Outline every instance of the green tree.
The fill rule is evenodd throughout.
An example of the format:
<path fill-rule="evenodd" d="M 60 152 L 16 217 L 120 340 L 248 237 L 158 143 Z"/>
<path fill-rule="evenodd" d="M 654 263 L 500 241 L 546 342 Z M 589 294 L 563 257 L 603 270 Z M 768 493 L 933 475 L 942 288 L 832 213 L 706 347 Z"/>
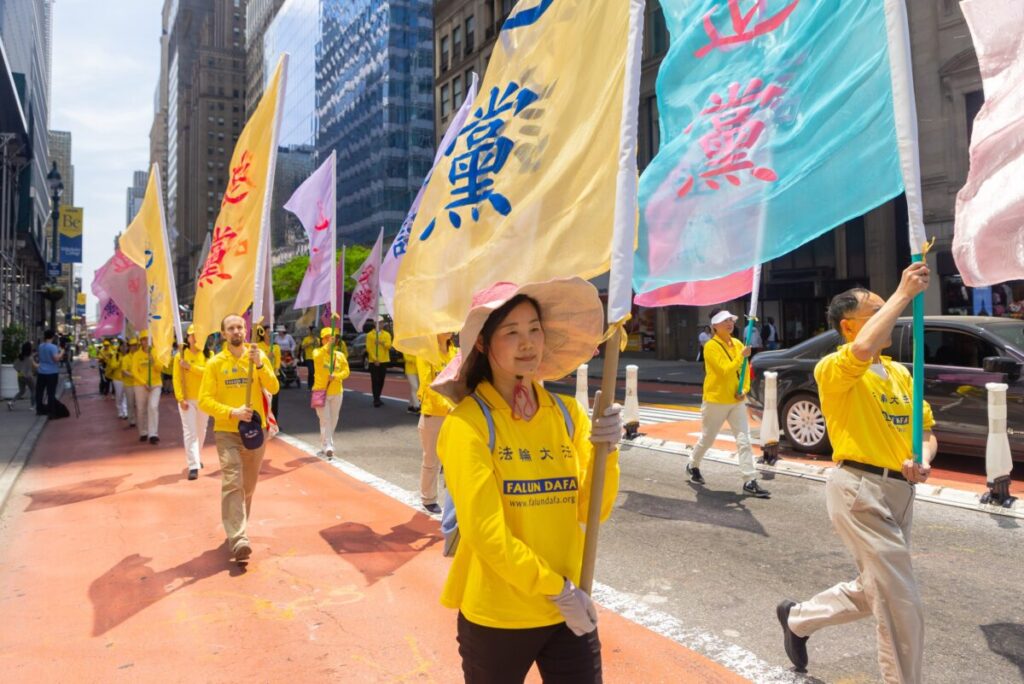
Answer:
<path fill-rule="evenodd" d="M 309 257 L 305 255 L 300 255 L 273 269 L 272 278 L 275 301 L 281 301 L 294 298 L 297 294 L 309 264 Z M 346 246 L 345 270 L 346 276 L 345 291 L 350 292 L 354 285 L 351 276 L 369 255 L 371 247 L 359 245 Z M 338 250 L 338 259 L 342 251 Z"/>

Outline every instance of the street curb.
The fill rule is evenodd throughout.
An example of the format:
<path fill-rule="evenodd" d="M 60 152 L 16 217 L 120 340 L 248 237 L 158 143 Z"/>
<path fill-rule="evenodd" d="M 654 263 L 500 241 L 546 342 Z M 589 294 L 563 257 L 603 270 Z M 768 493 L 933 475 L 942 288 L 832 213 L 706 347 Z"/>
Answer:
<path fill-rule="evenodd" d="M 48 416 L 38 416 L 10 461 L 3 468 L 0 475 L 0 512 L 2 512 L 18 478 L 23 470 L 39 438 L 44 427 L 48 420 Z"/>
<path fill-rule="evenodd" d="M 916 484 L 916 498 L 921 501 L 971 510 L 993 515 L 1024 519 L 1024 499 L 1018 498 L 1010 509 L 980 503 L 980 494 L 951 487 L 925 484 Z M 824 482 L 832 466 L 818 466 L 780 460 L 773 466 L 758 464 L 757 468 L 763 472 L 768 472 Z M 688 444 L 641 436 L 633 440 L 622 440 L 619 446 L 634 446 L 679 455 L 688 455 L 691 450 Z M 718 449 L 710 449 L 704 458 L 720 463 L 737 464 L 737 459 L 732 453 Z"/>

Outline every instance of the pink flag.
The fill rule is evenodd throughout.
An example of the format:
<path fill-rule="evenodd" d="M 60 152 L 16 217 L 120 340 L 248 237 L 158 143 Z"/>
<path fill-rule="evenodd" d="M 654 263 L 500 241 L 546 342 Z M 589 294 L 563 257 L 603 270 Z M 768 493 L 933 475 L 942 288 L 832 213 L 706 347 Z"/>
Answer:
<path fill-rule="evenodd" d="M 357 284 L 351 295 L 348 315 L 357 331 L 361 331 L 366 321 L 371 319 L 375 322 L 378 314 L 379 302 L 379 281 L 383 235 L 382 227 L 378 238 L 370 254 L 353 277 Z"/>
<path fill-rule="evenodd" d="M 1024 278 L 1024 86 L 1024 33 L 1020 29 L 1024 24 L 1024 3 L 1004 0 L 964 0 L 960 4 L 972 34 L 984 86 L 985 102 L 974 122 L 970 150 L 970 171 L 966 184 L 957 196 L 954 237 L 952 249 L 955 261 L 966 285 L 976 287 Z"/>
<path fill-rule="evenodd" d="M 100 299 L 112 299 L 130 323 L 137 329 L 142 330 L 148 328 L 146 284 L 145 270 L 136 264 L 119 250 L 99 269 L 94 272 L 92 291 Z"/>
<path fill-rule="evenodd" d="M 330 303 L 333 309 L 337 308 L 334 278 L 335 274 L 336 230 L 335 178 L 336 156 L 333 150 L 328 159 L 305 181 L 295 191 L 284 207 L 298 218 L 308 235 L 310 261 L 293 307 L 299 309 Z"/>
<path fill-rule="evenodd" d="M 754 269 L 752 268 L 719 279 L 681 283 L 664 286 L 649 292 L 636 295 L 634 302 L 639 306 L 651 308 L 672 305 L 707 306 L 736 299 L 751 293 L 753 287 Z"/>
<path fill-rule="evenodd" d="M 102 337 L 120 335 L 124 328 L 124 315 L 113 300 L 109 298 L 101 299 L 100 314 L 100 318 L 93 332 L 94 337 Z"/>

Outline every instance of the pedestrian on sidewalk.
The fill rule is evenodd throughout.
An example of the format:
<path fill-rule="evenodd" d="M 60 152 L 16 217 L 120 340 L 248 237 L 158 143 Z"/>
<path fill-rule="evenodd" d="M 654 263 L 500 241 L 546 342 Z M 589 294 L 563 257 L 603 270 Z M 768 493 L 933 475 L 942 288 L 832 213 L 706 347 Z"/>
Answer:
<path fill-rule="evenodd" d="M 441 507 L 438 503 L 438 482 L 440 467 L 437 449 L 437 443 L 441 428 L 447 416 L 454 407 L 453 403 L 429 386 L 452 360 L 458 351 L 453 342 L 451 333 L 436 336 L 441 363 L 436 365 L 423 358 L 416 358 L 416 364 L 418 377 L 420 417 L 418 423 L 418 432 L 422 450 L 420 492 L 422 506 L 429 512 L 436 514 L 441 513 Z"/>
<path fill-rule="evenodd" d="M 739 393 L 740 371 L 744 360 L 750 356 L 750 349 L 733 336 L 737 316 L 725 310 L 712 311 L 711 324 L 714 335 L 704 349 L 705 374 L 701 412 L 702 426 L 701 437 L 693 449 L 686 470 L 691 482 L 702 485 L 706 482 L 699 468 L 708 449 L 712 447 L 723 424 L 727 421 L 736 441 L 738 464 L 743 481 L 742 492 L 758 498 L 770 498 L 770 493 L 758 484 L 751 443 L 745 393 L 749 389 L 749 382 L 745 383 L 744 395 Z"/>
<path fill-rule="evenodd" d="M 830 471 L 826 484 L 826 504 L 833 527 L 856 561 L 860 574 L 855 580 L 841 583 L 800 604 L 786 599 L 777 606 L 787 654 L 797 668 L 804 671 L 808 662 L 806 642 L 817 630 L 874 615 L 877 623 L 878 660 L 884 682 L 914 684 L 922 681 L 924 619 L 920 593 L 913 571 L 909 546 L 916 483 L 927 481 L 938 444 L 931 431 L 935 421 L 929 404 L 923 404 L 924 448 L 920 465 L 913 460 L 911 416 L 913 380 L 909 370 L 880 353 L 892 344 L 892 332 L 897 319 L 917 294 L 926 291 L 930 274 L 926 263 L 918 262 L 905 269 L 895 294 L 887 301 L 866 289 L 856 288 L 835 296 L 830 304 L 827 318 L 847 343 L 818 362 L 814 373 L 837 467 Z"/>
<path fill-rule="evenodd" d="M 703 357 L 704 349 L 707 343 L 712 337 L 712 332 L 710 326 L 702 326 L 698 338 L 699 350 L 696 359 L 697 362 L 701 361 Z"/>
<path fill-rule="evenodd" d="M 421 402 L 419 396 L 419 378 L 417 366 L 417 358 L 409 354 L 402 352 L 405 375 L 409 384 L 410 398 L 409 404 L 407 408 L 407 413 L 420 414 Z"/>
<path fill-rule="evenodd" d="M 138 350 L 139 341 L 137 336 L 133 336 L 128 339 L 127 350 L 126 354 L 123 356 L 121 364 L 121 371 L 126 400 L 128 420 L 129 427 L 136 426 L 138 418 L 138 408 L 136 405 L 135 387 L 139 384 L 137 379 L 135 378 L 133 364 L 135 355 Z"/>
<path fill-rule="evenodd" d="M 121 352 L 119 340 L 115 338 L 111 343 L 110 349 L 107 354 L 106 375 L 112 387 L 115 401 L 115 407 L 119 419 L 128 419 L 128 409 L 123 380 L 123 371 L 124 357 Z"/>
<path fill-rule="evenodd" d="M 12 410 L 14 402 L 24 398 L 27 390 L 30 405 L 36 405 L 36 380 L 38 364 L 35 360 L 31 342 L 26 341 L 22 345 L 18 358 L 13 364 L 18 378 L 18 393 L 8 404 L 8 408 Z"/>
<path fill-rule="evenodd" d="M 777 350 L 780 346 L 780 342 L 778 330 L 772 317 L 768 317 L 764 326 L 762 326 L 761 334 L 767 350 Z"/>
<path fill-rule="evenodd" d="M 321 445 L 320 454 L 330 460 L 335 454 L 334 436 L 337 426 L 343 401 L 343 381 L 349 377 L 350 371 L 346 356 L 337 347 L 338 338 L 333 328 L 327 327 L 320 331 L 321 344 L 313 353 L 316 383 L 314 387 L 314 400 L 317 392 L 324 392 L 323 405 L 315 408 L 319 420 Z"/>
<path fill-rule="evenodd" d="M 198 404 L 200 409 L 214 418 L 214 435 L 222 473 L 221 514 L 229 549 L 237 562 L 246 562 L 251 555 L 252 547 L 247 535 L 247 522 L 252 509 L 252 502 L 265 449 L 267 418 L 247 405 L 252 402 L 262 405 L 263 389 L 274 395 L 280 386 L 269 360 L 255 344 L 245 345 L 246 323 L 241 315 L 230 314 L 222 320 L 221 329 L 225 342 L 222 351 L 207 362 L 201 385 Z M 262 436 L 258 446 L 247 446 L 239 430 L 240 426 L 247 431 L 253 420 L 258 420 Z"/>
<path fill-rule="evenodd" d="M 36 415 L 52 415 L 56 404 L 56 392 L 59 380 L 60 364 L 64 357 L 63 353 L 54 342 L 55 332 L 47 328 L 44 332 L 44 342 L 39 346 L 38 355 L 36 393 Z M 45 406 L 43 402 L 44 393 L 46 398 Z"/>
<path fill-rule="evenodd" d="M 373 328 L 367 334 L 365 341 L 366 352 L 370 366 L 371 384 L 374 408 L 383 406 L 381 397 L 386 378 L 387 368 L 390 362 L 390 354 L 392 346 L 392 338 L 390 333 L 382 327 L 382 320 L 378 318 Z"/>
<path fill-rule="evenodd" d="M 433 387 L 458 405 L 443 424 L 437 446 L 457 512 L 461 537 L 442 596 L 442 604 L 460 610 L 456 627 L 466 682 L 522 682 L 535 662 L 544 680 L 586 684 L 602 681 L 601 656 L 594 605 L 588 595 L 576 587 L 581 571 L 585 521 L 591 494 L 589 477 L 596 443 L 611 445 L 604 492 L 592 494 L 602 498 L 602 519 L 610 515 L 619 486 L 618 443 L 622 433 L 621 408 L 615 404 L 593 424 L 573 397 L 553 395 L 539 383 L 563 377 L 591 358 L 604 333 L 603 309 L 595 286 L 577 277 L 521 286 L 500 282 L 477 294 L 460 334 L 463 350 L 438 377 Z"/>
<path fill-rule="evenodd" d="M 172 362 L 173 387 L 182 424 L 184 446 L 188 470 L 188 480 L 195 480 L 202 465 L 200 456 L 207 431 L 209 416 L 198 407 L 199 390 L 209 354 L 197 344 L 194 325 L 189 325 L 186 332 L 187 344 Z"/>
<path fill-rule="evenodd" d="M 139 437 L 140 442 L 148 441 L 154 445 L 159 443 L 158 429 L 159 425 L 159 403 L 162 391 L 162 375 L 164 368 L 160 361 L 153 356 L 148 331 L 144 330 L 139 333 L 139 349 L 133 353 L 131 364 L 132 374 L 136 382 L 134 389 Z"/>

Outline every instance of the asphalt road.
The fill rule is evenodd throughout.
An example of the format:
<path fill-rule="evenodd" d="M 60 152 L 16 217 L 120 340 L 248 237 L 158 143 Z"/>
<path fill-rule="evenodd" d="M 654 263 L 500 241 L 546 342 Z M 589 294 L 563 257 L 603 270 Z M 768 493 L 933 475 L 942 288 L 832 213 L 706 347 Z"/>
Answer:
<path fill-rule="evenodd" d="M 784 476 L 763 483 L 774 495 L 769 501 L 740 496 L 740 477 L 733 467 L 706 461 L 704 471 L 709 484 L 701 489 L 684 481 L 682 456 L 629 447 L 622 453 L 622 480 L 616 511 L 602 531 L 597 580 L 640 609 L 675 619 L 686 645 L 729 664 L 752 659 L 776 672 L 789 667 L 774 614 L 775 603 L 784 598 L 805 599 L 838 581 L 852 579 L 857 570 L 827 521 L 822 483 Z M 1024 561 L 1024 537 L 1019 520 L 919 502 L 914 515 L 914 562 L 924 598 L 926 615 L 926 682 L 957 684 L 968 681 L 1024 682 L 1024 607 L 1018 586 Z M 407 390 L 397 374 L 390 375 L 384 394 L 396 397 L 377 410 L 371 407 L 368 376 L 354 372 L 346 391 L 336 443 L 340 457 L 410 492 L 418 488 L 420 458 L 415 416 L 405 412 Z M 873 621 L 864 621 L 817 634 L 810 641 L 810 677 L 804 681 L 862 683 L 879 681 Z M 292 389 L 282 391 L 280 424 L 288 433 L 315 445 L 319 439 L 316 417 L 308 405 L 308 391 Z"/>

